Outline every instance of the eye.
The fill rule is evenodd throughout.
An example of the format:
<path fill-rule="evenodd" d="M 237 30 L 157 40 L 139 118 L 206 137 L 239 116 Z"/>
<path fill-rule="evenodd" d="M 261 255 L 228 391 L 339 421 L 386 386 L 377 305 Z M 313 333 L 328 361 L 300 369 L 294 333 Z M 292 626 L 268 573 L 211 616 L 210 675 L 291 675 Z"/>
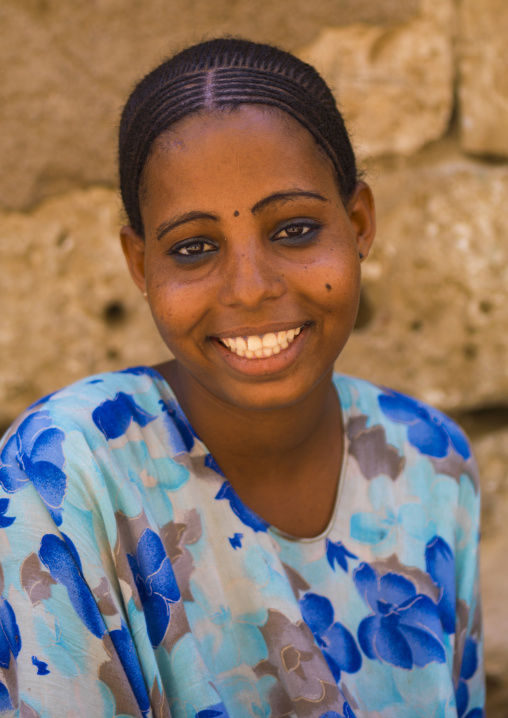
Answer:
<path fill-rule="evenodd" d="M 281 229 L 272 237 L 272 241 L 285 241 L 285 243 L 292 244 L 304 243 L 313 239 L 320 227 L 319 225 L 307 222 L 294 222 L 287 225 Z"/>
<path fill-rule="evenodd" d="M 187 262 L 196 261 L 203 258 L 206 255 L 217 251 L 216 245 L 206 240 L 196 239 L 181 242 L 172 247 L 169 254 L 175 257 L 178 261 Z"/>

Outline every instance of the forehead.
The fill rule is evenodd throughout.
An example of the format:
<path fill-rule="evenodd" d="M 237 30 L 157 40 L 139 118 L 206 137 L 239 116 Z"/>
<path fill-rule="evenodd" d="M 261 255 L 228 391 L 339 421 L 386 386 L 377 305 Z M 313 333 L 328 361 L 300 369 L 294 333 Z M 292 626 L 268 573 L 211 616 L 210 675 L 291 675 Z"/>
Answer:
<path fill-rule="evenodd" d="M 186 163 L 191 167 L 196 160 L 203 162 L 211 158 L 217 164 L 226 164 L 231 161 L 252 160 L 255 154 L 278 161 L 287 161 L 295 157 L 309 169 L 313 167 L 314 172 L 326 172 L 336 178 L 332 162 L 324 150 L 303 125 L 288 114 L 278 108 L 255 104 L 243 104 L 235 107 L 197 113 L 180 120 L 156 139 L 145 167 L 145 176 L 157 165 L 171 163 L 175 172 L 184 172 Z"/>

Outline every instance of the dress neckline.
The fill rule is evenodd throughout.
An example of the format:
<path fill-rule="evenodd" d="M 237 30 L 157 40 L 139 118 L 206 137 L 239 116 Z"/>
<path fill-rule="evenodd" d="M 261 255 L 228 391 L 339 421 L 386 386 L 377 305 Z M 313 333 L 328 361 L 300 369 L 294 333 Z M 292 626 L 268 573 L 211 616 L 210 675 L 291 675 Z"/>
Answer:
<path fill-rule="evenodd" d="M 267 525 L 267 532 L 278 540 L 282 540 L 292 543 L 308 544 L 321 541 L 328 537 L 334 526 L 344 488 L 349 460 L 349 441 L 346 428 L 349 417 L 345 389 L 342 385 L 343 379 L 342 375 L 334 374 L 332 378 L 332 383 L 337 394 L 341 413 L 343 437 L 343 448 L 342 461 L 339 473 L 333 509 L 328 524 L 320 534 L 312 537 L 301 537 L 290 534 L 269 523 L 246 504 L 239 496 L 233 486 L 219 468 L 213 456 L 201 438 L 198 436 L 180 404 L 171 386 L 165 377 L 157 370 L 152 367 L 145 366 L 162 386 L 176 406 L 177 411 L 191 431 L 195 441 L 199 444 L 204 456 L 210 456 L 217 469 L 213 469 L 222 482 L 227 481 L 239 502 L 252 514 Z"/>

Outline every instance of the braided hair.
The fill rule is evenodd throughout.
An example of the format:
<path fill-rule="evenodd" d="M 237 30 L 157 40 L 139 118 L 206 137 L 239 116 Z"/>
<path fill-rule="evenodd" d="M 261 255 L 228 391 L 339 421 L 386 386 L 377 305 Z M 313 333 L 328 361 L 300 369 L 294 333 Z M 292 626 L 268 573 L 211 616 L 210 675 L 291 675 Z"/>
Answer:
<path fill-rule="evenodd" d="M 333 163 L 342 199 L 347 203 L 356 187 L 358 176 L 355 157 L 342 115 L 328 86 L 316 70 L 290 53 L 269 45 L 229 37 L 209 40 L 185 49 L 164 62 L 142 79 L 132 92 L 122 112 L 119 135 L 119 163 L 121 195 L 130 225 L 141 238 L 144 234 L 140 208 L 140 190 L 144 169 L 156 139 L 178 121 L 191 114 L 218 111 L 245 104 L 260 104 L 277 108 L 294 118 L 308 130 Z"/>

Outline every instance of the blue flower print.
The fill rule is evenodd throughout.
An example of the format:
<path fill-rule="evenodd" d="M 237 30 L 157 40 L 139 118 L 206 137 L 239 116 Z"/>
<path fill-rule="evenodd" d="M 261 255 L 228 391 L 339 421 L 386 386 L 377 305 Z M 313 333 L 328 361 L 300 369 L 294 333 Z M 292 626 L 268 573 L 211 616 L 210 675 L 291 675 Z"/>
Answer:
<path fill-rule="evenodd" d="M 153 647 L 157 647 L 164 638 L 170 619 L 170 604 L 180 600 L 180 593 L 170 560 L 159 537 L 152 529 L 146 528 L 138 542 L 136 557 L 128 553 L 127 556 L 143 608 L 149 637 Z"/>
<path fill-rule="evenodd" d="M 353 673 L 357 672 L 361 666 L 362 659 L 353 636 L 340 622 L 334 622 L 334 609 L 328 598 L 308 592 L 300 601 L 302 617 L 311 630 L 338 684 L 342 671 Z"/>
<path fill-rule="evenodd" d="M 3 498 L 5 499 L 0 499 L 0 528 L 6 528 L 10 526 L 14 522 L 16 517 L 9 517 L 5 516 L 9 505 L 9 499 Z"/>
<path fill-rule="evenodd" d="M 7 669 L 9 666 L 12 654 L 15 660 L 18 656 L 21 648 L 21 638 L 14 611 L 8 601 L 4 598 L 0 598 L 0 667 Z"/>
<path fill-rule="evenodd" d="M 419 542 L 423 536 L 428 536 L 428 531 L 434 529 L 434 524 L 428 517 L 423 505 L 415 502 L 407 503 L 398 507 L 396 513 L 387 503 L 379 505 L 376 499 L 374 489 L 380 488 L 373 482 L 369 488 L 369 496 L 376 510 L 353 513 L 350 519 L 350 527 L 351 537 L 360 543 L 371 545 L 375 555 L 393 553 L 402 536 L 405 543 L 409 548 L 413 540 Z M 376 481 L 381 482 L 382 478 Z"/>
<path fill-rule="evenodd" d="M 51 672 L 48 668 L 48 664 L 46 662 L 39 660 L 34 654 L 31 660 L 33 665 L 37 668 L 37 675 L 47 675 Z"/>
<path fill-rule="evenodd" d="M 10 699 L 9 693 L 7 688 L 4 684 L 0 682 L 0 712 L 15 709 Z"/>
<path fill-rule="evenodd" d="M 258 516 L 257 514 L 243 504 L 231 485 L 228 481 L 224 481 L 219 491 L 214 498 L 220 500 L 224 499 L 228 500 L 233 511 L 243 523 L 251 528 L 256 532 L 266 532 L 267 528 L 269 524 Z"/>
<path fill-rule="evenodd" d="M 145 375 L 155 379 L 161 379 L 161 375 L 155 370 L 150 367 L 141 365 L 142 366 L 131 367 L 121 370 L 117 373 L 124 374 L 129 374 L 137 376 Z"/>
<path fill-rule="evenodd" d="M 408 425 L 407 440 L 422 453 L 435 458 L 443 458 L 447 456 L 451 446 L 465 460 L 469 459 L 471 455 L 470 447 L 465 436 L 458 426 L 444 414 L 414 399 L 391 390 L 386 390 L 386 393 L 379 396 L 378 401 L 381 409 L 388 418 L 395 422 Z"/>
<path fill-rule="evenodd" d="M 39 558 L 48 570 L 52 578 L 66 588 L 71 602 L 76 612 L 89 631 L 94 635 L 101 638 L 105 631 L 103 620 L 93 596 L 82 575 L 80 564 L 76 559 L 77 552 L 72 543 L 64 540 L 53 534 L 47 534 L 42 537 L 39 553 Z"/>
<path fill-rule="evenodd" d="M 401 575 L 393 573 L 387 573 L 380 577 L 376 570 L 363 562 L 353 573 L 353 578 L 358 591 L 374 612 L 361 622 L 358 629 L 358 639 L 363 652 L 371 659 L 377 659 L 405 669 L 410 669 L 414 666 L 422 667 L 432 662 L 443 663 L 447 659 L 442 641 L 443 631 L 436 607 L 432 600 L 423 594 L 417 594 L 413 583 Z"/>
<path fill-rule="evenodd" d="M 47 412 L 41 411 L 30 415 L 23 421 L 16 432 L 7 442 L 0 456 L 0 483 L 6 492 L 13 493 L 24 488 L 31 481 L 46 505 L 55 523 L 60 526 L 62 519 L 62 503 L 66 490 L 67 479 L 63 469 L 65 461 L 62 445 L 65 435 L 61 430 L 52 426 L 52 420 Z"/>
<path fill-rule="evenodd" d="M 229 718 L 229 714 L 226 709 L 226 708 L 222 702 L 211 706 L 206 709 L 202 710 L 195 714 L 195 718 Z"/>
<path fill-rule="evenodd" d="M 46 395 L 37 400 L 28 407 L 28 411 L 47 402 L 61 390 L 57 390 Z"/>
<path fill-rule="evenodd" d="M 131 396 L 123 392 L 119 392 L 113 400 L 106 400 L 92 411 L 92 418 L 95 424 L 104 435 L 106 439 L 116 439 L 125 433 L 129 427 L 132 421 L 136 422 L 139 426 L 143 427 L 155 419 L 156 417 L 144 411 L 135 401 Z"/>
<path fill-rule="evenodd" d="M 121 629 L 112 630 L 109 634 L 133 691 L 135 697 L 143 716 L 146 716 L 150 708 L 149 699 L 139 661 L 131 635 L 123 619 L 121 625 Z"/>
<path fill-rule="evenodd" d="M 454 556 L 452 551 L 448 544 L 440 536 L 435 536 L 432 540 L 427 543 L 425 554 L 427 571 L 430 575 L 435 583 L 441 590 L 441 594 L 437 606 L 437 610 L 439 615 L 445 632 L 451 634 L 455 632 L 455 605 L 456 601 L 455 580 L 455 569 Z"/>
<path fill-rule="evenodd" d="M 176 453 L 190 452 L 194 446 L 195 440 L 195 434 L 191 426 L 186 419 L 178 410 L 178 406 L 175 401 L 166 402 L 161 399 L 159 403 L 165 416 L 165 423 L 174 447 Z"/>
<path fill-rule="evenodd" d="M 213 456 L 209 453 L 205 456 L 204 465 L 209 468 L 211 469 L 221 476 L 224 477 L 224 475 Z"/>
<path fill-rule="evenodd" d="M 341 541 L 337 542 L 333 542 L 326 538 L 326 554 L 328 562 L 334 571 L 336 562 L 347 574 L 348 568 L 347 558 L 357 559 L 357 556 L 347 550 Z"/>
<path fill-rule="evenodd" d="M 328 711 L 320 716 L 319 718 L 356 718 L 352 710 L 346 700 L 344 702 L 342 709 L 342 713 L 340 714 L 335 711 Z"/>
<path fill-rule="evenodd" d="M 228 539 L 231 545 L 235 550 L 242 547 L 241 541 L 243 537 L 243 533 L 235 533 L 232 537 Z"/>
<path fill-rule="evenodd" d="M 469 690 L 467 682 L 473 676 L 477 669 L 478 665 L 477 641 L 473 638 L 468 636 L 465 643 L 460 676 L 456 692 L 456 698 L 458 718 L 462 718 L 467 710 L 469 701 Z M 466 718 L 469 718 L 470 712 Z"/>

